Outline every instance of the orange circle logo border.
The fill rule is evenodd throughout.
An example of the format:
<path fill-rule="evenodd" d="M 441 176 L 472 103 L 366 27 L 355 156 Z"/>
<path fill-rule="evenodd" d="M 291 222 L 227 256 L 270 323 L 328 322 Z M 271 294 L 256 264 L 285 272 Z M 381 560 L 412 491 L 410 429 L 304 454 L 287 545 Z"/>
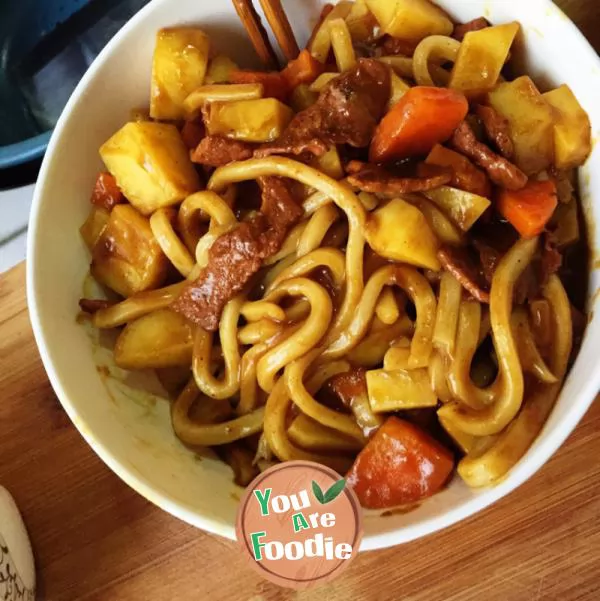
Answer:
<path fill-rule="evenodd" d="M 356 556 L 362 539 L 362 510 L 354 491 L 344 484 L 340 491 L 340 475 L 329 467 L 309 461 L 290 461 L 273 466 L 259 474 L 247 488 L 240 502 L 236 523 L 236 534 L 239 546 L 253 570 L 267 580 L 281 586 L 298 590 L 324 583 L 338 576 Z M 298 557 L 262 557 L 261 549 L 271 544 L 280 546 L 284 549 L 293 541 L 303 547 L 303 553 L 308 550 L 308 545 L 314 543 L 315 554 Z M 268 538 L 270 533 L 276 540 L 258 544 L 258 538 Z M 339 557 L 348 545 L 352 548 L 350 556 Z M 316 548 L 322 548 L 323 557 L 317 553 Z M 326 514 L 316 510 L 327 508 Z M 311 498 L 321 505 L 315 505 Z M 276 537 L 286 539 L 280 542 Z M 320 489 L 325 486 L 325 493 Z M 274 506 L 276 500 L 279 507 Z"/>

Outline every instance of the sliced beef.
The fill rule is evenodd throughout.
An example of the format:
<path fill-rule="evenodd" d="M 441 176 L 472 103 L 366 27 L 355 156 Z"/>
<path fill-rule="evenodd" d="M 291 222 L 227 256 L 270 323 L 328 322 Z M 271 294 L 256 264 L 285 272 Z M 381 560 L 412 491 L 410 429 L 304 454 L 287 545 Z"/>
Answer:
<path fill-rule="evenodd" d="M 379 45 L 381 47 L 383 55 L 399 55 L 408 57 L 412 57 L 418 44 L 412 41 L 399 39 L 389 35 L 384 35 Z"/>
<path fill-rule="evenodd" d="M 114 305 L 116 302 L 100 299 L 91 299 L 83 298 L 79 300 L 79 304 L 81 311 L 89 314 L 93 314 L 100 310 L 106 309 Z"/>
<path fill-rule="evenodd" d="M 268 229 L 261 234 L 260 238 L 262 258 L 266 258 L 278 252 L 285 238 L 290 227 L 299 221 L 303 214 L 303 210 L 300 204 L 295 200 L 290 182 L 284 178 L 269 176 L 259 178 L 258 182 L 262 192 L 262 202 L 260 213 L 266 221 Z"/>
<path fill-rule="evenodd" d="M 321 93 L 316 103 L 295 116 L 279 138 L 275 142 L 266 144 L 254 152 L 255 156 L 263 157 L 275 154 L 289 154 L 296 155 L 309 153 L 319 156 L 325 153 L 332 144 L 348 144 L 355 147 L 365 147 L 369 145 L 376 126 L 384 113 L 389 99 L 390 89 L 390 77 L 388 67 L 379 61 L 372 59 L 359 59 L 355 68 L 342 74 L 330 82 Z"/>
<path fill-rule="evenodd" d="M 234 295 L 240 291 L 261 266 L 262 260 L 259 241 L 260 229 L 255 223 L 242 223 L 234 229 L 217 238 L 210 249 L 208 263 L 198 278 L 186 286 L 180 295 L 170 307 L 182 314 L 191 321 L 209 331 L 214 331 L 218 328 L 220 315 L 224 306 Z"/>
<path fill-rule="evenodd" d="M 483 303 L 489 303 L 490 297 L 489 293 L 490 287 L 485 277 L 481 266 L 468 248 L 462 248 L 450 246 L 443 246 L 438 252 L 438 258 L 445 269 L 452 274 L 471 295 L 477 300 Z"/>
<path fill-rule="evenodd" d="M 462 42 L 466 34 L 473 31 L 478 31 L 486 28 L 490 26 L 490 23 L 484 17 L 480 17 L 463 24 L 456 25 L 452 37 Z"/>
<path fill-rule="evenodd" d="M 367 389 L 365 371 L 363 368 L 355 368 L 335 376 L 330 381 L 330 386 L 332 390 L 340 399 L 345 407 L 351 408 L 353 399 L 362 395 L 367 395 Z"/>
<path fill-rule="evenodd" d="M 551 240 L 547 234 L 544 238 L 543 244 L 541 252 L 540 267 L 541 275 L 540 273 L 541 284 L 545 285 L 548 281 L 551 275 L 558 273 L 563 263 L 563 257 Z"/>
<path fill-rule="evenodd" d="M 261 210 L 250 221 L 241 223 L 232 230 L 216 239 L 209 251 L 208 263 L 196 280 L 188 284 L 170 307 L 182 314 L 191 321 L 209 331 L 215 331 L 218 327 L 221 313 L 226 303 L 245 287 L 255 273 L 260 269 L 263 260 L 278 251 L 290 226 L 299 220 L 303 212 L 294 199 L 288 181 L 277 177 L 264 177 L 259 180 L 262 189 L 263 199 Z"/>
<path fill-rule="evenodd" d="M 219 136 L 207 136 L 201 140 L 195 149 L 191 153 L 191 159 L 193 162 L 212 167 L 219 167 L 235 161 L 242 161 L 253 157 L 254 146 L 248 143 Z"/>
<path fill-rule="evenodd" d="M 509 160 L 513 158 L 514 154 L 514 146 L 511 138 L 508 120 L 498 113 L 494 108 L 483 105 L 478 105 L 475 110 L 476 114 L 482 123 L 488 138 L 494 145 L 503 157 Z"/>
<path fill-rule="evenodd" d="M 347 179 L 348 183 L 362 191 L 372 193 L 389 198 L 393 198 L 400 194 L 421 192 L 431 190 L 450 183 L 453 177 L 452 170 L 430 165 L 421 165 L 422 170 L 419 177 L 399 177 L 379 166 L 358 161 L 351 161 L 345 169 L 351 174 Z"/>
<path fill-rule="evenodd" d="M 181 130 L 181 135 L 185 145 L 191 150 L 195 149 L 207 133 L 202 118 L 200 117 L 191 120 L 186 120 Z"/>
<path fill-rule="evenodd" d="M 548 236 L 544 236 L 540 249 L 532 261 L 524 271 L 515 285 L 514 300 L 515 304 L 522 304 L 529 300 L 540 298 L 542 289 L 547 283 L 551 275 L 558 273 L 562 265 L 563 261 L 562 256 L 551 242 Z"/>
<path fill-rule="evenodd" d="M 478 141 L 472 129 L 465 120 L 457 129 L 451 139 L 451 145 L 458 151 L 465 155 L 486 171 L 492 182 L 501 187 L 511 190 L 521 190 L 527 183 L 528 179 L 525 173 L 506 159 L 493 152 L 489 147 Z"/>
<path fill-rule="evenodd" d="M 479 255 L 483 275 L 489 284 L 491 284 L 494 273 L 503 255 L 499 250 L 486 242 L 479 239 L 473 240 L 473 245 Z"/>

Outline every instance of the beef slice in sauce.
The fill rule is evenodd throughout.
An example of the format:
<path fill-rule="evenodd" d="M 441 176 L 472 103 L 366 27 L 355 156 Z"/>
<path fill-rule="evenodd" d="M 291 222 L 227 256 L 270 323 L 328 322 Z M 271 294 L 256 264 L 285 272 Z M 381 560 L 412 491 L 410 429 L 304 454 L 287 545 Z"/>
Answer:
<path fill-rule="evenodd" d="M 246 142 L 234 140 L 219 136 L 205 136 L 190 154 L 191 160 L 196 163 L 212 167 L 219 167 L 235 161 L 241 161 L 252 158 L 253 154 L 254 146 Z"/>
<path fill-rule="evenodd" d="M 261 211 L 250 220 L 239 224 L 233 229 L 217 238 L 209 250 L 208 263 L 196 280 L 188 284 L 170 307 L 193 322 L 208 331 L 218 330 L 220 316 L 226 303 L 245 287 L 252 277 L 260 268 L 264 259 L 277 252 L 281 246 L 289 228 L 299 220 L 303 213 L 301 206 L 295 201 L 288 181 L 278 177 L 262 177 L 259 181 L 262 191 L 262 200 Z"/>
<path fill-rule="evenodd" d="M 421 192 L 431 190 L 450 183 L 453 177 L 452 170 L 431 165 L 421 165 L 422 169 L 418 170 L 416 177 L 400 177 L 377 165 L 365 163 L 358 161 L 352 161 L 347 165 L 346 170 L 349 174 L 348 181 L 352 186 L 362 191 L 376 194 L 386 198 L 395 198 L 400 194 Z"/>
<path fill-rule="evenodd" d="M 365 147 L 369 145 L 376 126 L 384 114 L 390 95 L 390 75 L 388 66 L 374 59 L 359 59 L 355 67 L 332 80 L 321 93 L 316 103 L 295 116 L 279 138 L 275 142 L 264 145 L 255 152 L 255 156 L 263 157 L 275 154 L 296 154 L 312 153 L 316 156 L 322 156 L 332 144 L 347 144 L 354 147 Z"/>
<path fill-rule="evenodd" d="M 478 140 L 473 130 L 466 120 L 457 129 L 451 139 L 451 144 L 455 150 L 459 151 L 485 170 L 492 182 L 501 187 L 511 190 L 521 190 L 527 183 L 528 179 L 525 173 L 516 166 L 503 157 L 495 153 L 487 146 Z"/>

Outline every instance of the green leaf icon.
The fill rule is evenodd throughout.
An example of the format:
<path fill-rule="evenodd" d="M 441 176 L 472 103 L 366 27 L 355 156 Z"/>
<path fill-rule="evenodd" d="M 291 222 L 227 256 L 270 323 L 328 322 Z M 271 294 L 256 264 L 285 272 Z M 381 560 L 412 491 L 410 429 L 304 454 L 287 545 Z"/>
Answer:
<path fill-rule="evenodd" d="M 342 478 L 331 486 L 324 494 L 324 504 L 330 503 L 336 498 L 337 498 L 344 488 L 346 482 L 344 478 Z"/>
<path fill-rule="evenodd" d="M 336 482 L 324 493 L 316 482 L 312 480 L 312 487 L 313 493 L 315 497 L 320 504 L 327 504 L 335 500 L 343 490 L 346 482 L 343 478 Z"/>
<path fill-rule="evenodd" d="M 313 481 L 312 482 L 312 487 L 313 493 L 315 497 L 319 503 L 324 504 L 325 502 L 323 493 L 320 487 L 317 482 Z"/>

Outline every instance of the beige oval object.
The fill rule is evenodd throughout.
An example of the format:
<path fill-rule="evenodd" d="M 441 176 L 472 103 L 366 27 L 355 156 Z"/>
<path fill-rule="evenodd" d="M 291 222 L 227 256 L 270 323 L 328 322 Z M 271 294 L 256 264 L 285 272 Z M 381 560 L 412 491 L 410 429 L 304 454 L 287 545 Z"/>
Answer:
<path fill-rule="evenodd" d="M 21 600 L 30 601 L 35 600 L 35 567 L 32 549 L 24 523 L 18 508 L 12 497 L 4 487 L 0 486 L 0 574 L 8 575 L 7 579 L 0 580 L 0 599 L 11 601 Z"/>
<path fill-rule="evenodd" d="M 251 567 L 265 579 L 285 588 L 303 589 L 318 585 L 337 577 L 357 555 L 362 535 L 362 510 L 353 490 L 345 486 L 339 474 L 330 468 L 310 461 L 292 461 L 275 465 L 262 473 L 248 486 L 239 506 L 236 528 L 237 540 Z"/>

